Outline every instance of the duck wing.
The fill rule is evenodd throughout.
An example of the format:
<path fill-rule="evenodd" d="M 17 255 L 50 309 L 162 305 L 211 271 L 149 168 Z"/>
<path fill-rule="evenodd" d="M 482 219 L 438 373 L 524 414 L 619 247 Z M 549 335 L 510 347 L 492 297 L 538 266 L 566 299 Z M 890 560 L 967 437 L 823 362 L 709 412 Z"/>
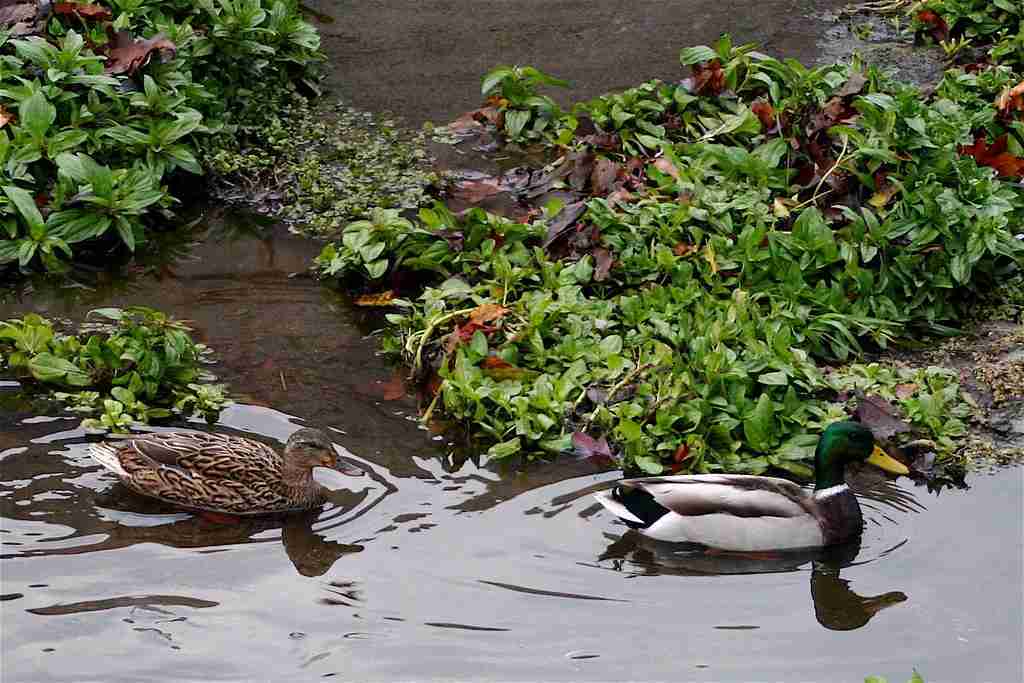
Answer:
<path fill-rule="evenodd" d="M 623 480 L 612 491 L 596 494 L 599 502 L 643 535 L 659 540 L 675 542 L 690 542 L 727 550 L 752 551 L 817 547 L 825 543 L 822 529 L 813 513 L 813 499 L 799 486 L 783 479 L 745 475 L 690 475 Z"/>
<path fill-rule="evenodd" d="M 216 434 L 178 432 L 174 433 L 157 433 L 124 442 L 118 448 L 119 459 L 123 468 L 131 474 L 141 469 L 158 468 L 174 468 L 190 478 L 198 478 L 249 485 L 281 478 L 281 458 L 274 450 L 265 444 L 240 437 Z"/>
<path fill-rule="evenodd" d="M 753 517 L 796 517 L 808 514 L 808 493 L 797 484 L 780 478 L 745 475 L 711 475 L 687 475 L 623 480 L 620 484 L 623 488 L 643 491 L 649 494 L 655 502 L 667 510 L 683 516 L 697 516 L 718 513 L 748 518 Z"/>

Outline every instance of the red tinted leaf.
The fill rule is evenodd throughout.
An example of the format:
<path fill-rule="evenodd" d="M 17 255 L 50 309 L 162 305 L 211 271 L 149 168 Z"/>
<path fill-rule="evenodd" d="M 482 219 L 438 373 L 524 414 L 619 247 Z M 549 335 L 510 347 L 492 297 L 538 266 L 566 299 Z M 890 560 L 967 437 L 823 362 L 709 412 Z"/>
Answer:
<path fill-rule="evenodd" d="M 941 43 L 949 38 L 949 29 L 947 24 L 943 18 L 934 11 L 929 9 L 920 12 L 915 16 L 918 20 L 927 27 L 929 35 L 934 39 L 936 43 Z"/>
<path fill-rule="evenodd" d="M 109 45 L 105 71 L 109 74 L 133 74 L 148 62 L 154 52 L 160 53 L 165 52 L 173 56 L 176 52 L 176 46 L 162 34 L 158 34 L 152 38 L 133 41 L 128 31 L 119 31 Z"/>
<path fill-rule="evenodd" d="M 388 401 L 398 400 L 404 397 L 406 392 L 403 374 L 401 371 L 396 371 L 388 381 L 381 383 L 382 396 L 383 400 Z"/>
<path fill-rule="evenodd" d="M 1000 176 L 1007 177 L 1024 177 L 1024 159 L 1014 156 L 1008 152 L 1008 136 L 1004 134 L 989 147 L 983 136 L 978 137 L 973 145 L 960 147 L 959 151 L 961 155 L 970 155 L 975 159 L 978 165 L 987 166 L 995 169 Z"/>
<path fill-rule="evenodd" d="M 108 21 L 112 19 L 111 11 L 107 8 L 99 5 L 91 4 L 69 3 L 56 3 L 53 7 L 54 14 L 65 15 L 76 15 L 84 19 L 96 21 Z"/>
<path fill-rule="evenodd" d="M 693 79 L 693 92 L 699 95 L 713 96 L 718 95 L 725 89 L 725 74 L 721 67 L 721 62 L 717 59 L 706 62 L 699 63 L 692 65 Z"/>
<path fill-rule="evenodd" d="M 770 130 L 775 127 L 776 119 L 774 109 L 771 104 L 766 101 L 758 99 L 751 106 L 751 111 L 757 116 L 765 130 Z"/>
<path fill-rule="evenodd" d="M 676 450 L 673 456 L 673 461 L 676 463 L 681 463 L 685 460 L 690 457 L 691 453 L 689 448 L 686 443 L 682 443 Z"/>
<path fill-rule="evenodd" d="M 589 458 L 593 457 L 613 459 L 612 453 L 605 438 L 595 439 L 584 433 L 578 431 L 573 433 L 572 438 L 573 447 L 577 455 L 582 458 Z"/>
<path fill-rule="evenodd" d="M 675 245 L 673 249 L 674 254 L 679 257 L 683 257 L 688 255 L 696 251 L 696 247 L 691 244 L 680 242 Z"/>
<path fill-rule="evenodd" d="M 15 121 L 15 115 L 0 103 L 0 128 L 2 128 L 10 122 Z"/>

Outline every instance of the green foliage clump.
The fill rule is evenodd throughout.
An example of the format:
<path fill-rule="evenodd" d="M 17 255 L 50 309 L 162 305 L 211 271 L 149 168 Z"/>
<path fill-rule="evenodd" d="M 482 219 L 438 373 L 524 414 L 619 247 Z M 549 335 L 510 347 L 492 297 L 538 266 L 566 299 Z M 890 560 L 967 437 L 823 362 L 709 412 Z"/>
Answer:
<path fill-rule="evenodd" d="M 912 424 L 950 454 L 967 418 L 955 377 L 936 372 L 897 378 L 825 372 L 825 364 L 855 360 L 866 346 L 883 347 L 909 334 L 951 334 L 978 296 L 1021 270 L 1024 245 L 1015 235 L 1024 220 L 1024 192 L 962 150 L 979 136 L 1000 137 L 1013 125 L 995 115 L 994 95 L 1018 77 L 1006 66 L 971 75 L 951 70 L 932 98 L 857 63 L 807 68 L 793 60 L 777 60 L 726 39 L 681 51 L 681 63 L 694 66 L 694 78 L 683 84 L 652 83 L 576 105 L 545 140 L 567 140 L 559 161 L 545 170 L 543 190 L 577 191 L 582 199 L 519 223 L 475 208 L 456 217 L 442 205 L 420 210 L 418 222 L 383 213 L 348 227 L 339 243 L 327 246 L 315 264 L 323 275 L 389 284 L 411 279 L 425 285 L 418 297 L 397 298 L 384 348 L 403 356 L 420 378 L 436 373 L 440 385 L 428 417 L 438 411 L 466 425 L 496 457 L 550 455 L 571 448 L 574 431 L 607 437 L 629 469 L 760 472 L 773 467 L 804 475 L 822 426 L 848 414 L 836 394 L 851 387 L 878 392 L 896 379 L 916 387 L 897 401 Z M 597 130 L 584 136 L 572 132 L 586 116 Z"/>
<path fill-rule="evenodd" d="M 86 419 L 82 425 L 87 428 L 124 432 L 135 422 L 144 423 L 177 415 L 186 417 L 197 414 L 213 421 L 228 401 L 225 387 L 208 383 L 214 378 L 202 368 L 209 350 L 191 339 L 187 326 L 154 310 L 142 307 L 125 309 L 108 308 L 94 310 L 90 314 L 109 321 L 93 330 L 68 335 L 57 332 L 51 322 L 35 314 L 0 323 L 0 366 L 26 382 L 40 386 L 73 411 L 95 416 Z"/>
<path fill-rule="evenodd" d="M 933 12 L 944 24 L 939 31 L 948 33 L 950 39 L 946 43 L 972 46 L 986 51 L 993 62 L 1010 65 L 1019 71 L 1024 70 L 1024 5 L 1017 0 L 924 0 L 913 5 L 912 9 L 917 27 L 928 30 L 936 29 L 936 20 L 927 12 Z"/>
<path fill-rule="evenodd" d="M 40 263 L 49 270 L 61 270 L 85 247 L 107 250 L 122 244 L 130 250 L 146 240 L 148 232 L 176 201 L 167 184 L 175 173 L 202 174 L 200 149 L 234 145 L 271 110 L 289 98 L 297 82 L 307 78 L 318 57 L 319 37 L 302 18 L 295 0 L 119 1 L 112 4 L 110 21 L 94 21 L 75 14 L 53 14 L 43 35 L 15 38 L 0 34 L 0 113 L 8 124 L 0 127 L 0 264 L 17 263 L 22 269 Z"/>

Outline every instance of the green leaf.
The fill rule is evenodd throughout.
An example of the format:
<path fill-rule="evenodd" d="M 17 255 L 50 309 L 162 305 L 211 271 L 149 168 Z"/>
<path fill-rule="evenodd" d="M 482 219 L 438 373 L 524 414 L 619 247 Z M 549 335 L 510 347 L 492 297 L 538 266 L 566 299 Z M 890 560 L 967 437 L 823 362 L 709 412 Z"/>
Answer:
<path fill-rule="evenodd" d="M 497 460 L 507 458 L 521 451 L 521 439 L 517 437 L 494 445 L 486 452 L 489 458 Z"/>
<path fill-rule="evenodd" d="M 762 393 L 751 416 L 743 421 L 744 436 L 752 449 L 763 452 L 768 449 L 774 433 L 774 405 L 767 393 Z"/>
<path fill-rule="evenodd" d="M 774 372 L 764 373 L 758 377 L 758 381 L 762 384 L 780 386 L 785 386 L 788 382 L 788 378 L 785 372 L 781 371 L 776 371 Z"/>
<path fill-rule="evenodd" d="M 29 233 L 33 240 L 40 241 L 46 232 L 45 224 L 32 196 L 28 191 L 15 186 L 7 185 L 2 188 L 7 197 L 15 206 L 29 228 Z"/>
<path fill-rule="evenodd" d="M 513 140 L 518 139 L 523 129 L 527 124 L 532 116 L 530 110 L 520 110 L 510 109 L 505 112 L 505 117 L 504 122 L 506 135 Z"/>
<path fill-rule="evenodd" d="M 45 138 L 47 132 L 56 119 L 56 108 L 46 98 L 42 93 L 38 91 L 21 102 L 19 106 L 20 123 L 25 126 L 36 140 L 41 140 Z"/>
<path fill-rule="evenodd" d="M 380 259 L 365 264 L 365 267 L 371 279 L 377 279 L 381 277 L 386 273 L 388 266 L 388 261 L 386 258 Z"/>
<path fill-rule="evenodd" d="M 483 77 L 481 87 L 481 94 L 485 96 L 489 95 L 495 87 L 505 79 L 513 75 L 513 68 L 505 66 L 500 66 L 493 69 Z"/>
<path fill-rule="evenodd" d="M 707 46 L 701 45 L 692 47 L 685 48 L 680 51 L 679 59 L 682 66 L 686 66 L 709 61 L 718 58 L 718 54 L 711 48 Z"/>
<path fill-rule="evenodd" d="M 34 377 L 41 382 L 58 383 L 64 383 L 74 386 L 86 386 L 90 384 L 90 377 L 74 364 L 49 352 L 43 352 L 31 358 L 29 362 L 29 370 Z"/>

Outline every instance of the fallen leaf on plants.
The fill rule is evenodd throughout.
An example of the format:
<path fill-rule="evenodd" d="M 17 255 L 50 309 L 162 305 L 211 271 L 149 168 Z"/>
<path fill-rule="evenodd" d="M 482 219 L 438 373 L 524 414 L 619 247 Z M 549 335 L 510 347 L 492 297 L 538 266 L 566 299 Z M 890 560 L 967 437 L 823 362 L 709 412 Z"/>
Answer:
<path fill-rule="evenodd" d="M 681 177 L 679 169 L 669 160 L 663 157 L 656 160 L 653 164 L 655 168 L 661 172 L 671 176 L 676 180 L 679 181 Z"/>
<path fill-rule="evenodd" d="M 366 307 L 383 307 L 390 306 L 395 298 L 395 294 L 393 290 L 388 290 L 378 293 L 363 295 L 355 298 L 353 303 L 357 306 Z"/>
<path fill-rule="evenodd" d="M 161 33 L 149 39 L 133 40 L 128 31 L 119 31 L 115 35 L 108 48 L 105 72 L 109 74 L 134 74 L 149 61 L 153 53 L 167 52 L 172 56 L 176 53 L 176 46 Z"/>
<path fill-rule="evenodd" d="M 561 211 L 553 218 L 549 224 L 547 234 L 543 246 L 546 248 L 570 230 L 581 215 L 582 216 L 586 209 L 586 202 L 574 202 L 563 207 Z"/>
<path fill-rule="evenodd" d="M 854 413 L 854 417 L 860 422 L 871 429 L 877 439 L 888 440 L 897 434 L 911 432 L 911 426 L 899 416 L 899 409 L 881 396 L 875 395 L 869 395 L 861 399 Z"/>
<path fill-rule="evenodd" d="M 572 434 L 572 442 L 574 450 L 577 456 L 581 458 L 600 458 L 615 459 L 605 438 L 603 437 L 596 439 L 582 432 L 577 431 Z"/>
<path fill-rule="evenodd" d="M 854 72 L 849 77 L 845 83 L 832 95 L 835 97 L 848 97 L 854 95 L 860 94 L 867 82 L 867 78 L 862 72 Z"/>
<path fill-rule="evenodd" d="M 74 3 L 64 2 L 66 3 L 57 3 L 52 7 L 55 14 L 68 16 L 73 15 L 86 19 L 96 21 L 108 21 L 112 19 L 112 12 L 107 8 L 99 5 Z"/>
<path fill-rule="evenodd" d="M 593 194 L 598 195 L 606 195 L 612 192 L 616 183 L 621 166 L 617 163 L 609 159 L 603 157 L 596 160 L 591 173 L 591 189 Z"/>
<path fill-rule="evenodd" d="M 902 384 L 899 384 L 894 387 L 894 393 L 900 400 L 908 398 L 916 393 L 919 387 L 916 383 L 906 383 Z"/>
<path fill-rule="evenodd" d="M 764 100 L 760 99 L 751 104 L 750 110 L 757 116 L 765 130 L 769 131 L 775 128 L 776 120 L 774 109 L 771 104 Z"/>
<path fill-rule="evenodd" d="M 679 242 L 673 248 L 673 253 L 679 257 L 684 257 L 695 252 L 696 248 L 694 245 L 682 242 Z"/>
<path fill-rule="evenodd" d="M 940 43 L 949 39 L 949 29 L 945 20 L 937 13 L 932 9 L 920 11 L 916 16 L 917 20 L 927 27 L 927 31 L 936 43 Z"/>
<path fill-rule="evenodd" d="M 2 128 L 15 119 L 15 115 L 5 107 L 2 105 L 0 105 L 0 128 Z"/>
<path fill-rule="evenodd" d="M 469 319 L 471 324 L 481 325 L 502 318 L 509 310 L 501 305 L 490 303 L 486 303 L 478 306 L 470 315 Z"/>
<path fill-rule="evenodd" d="M 867 201 L 870 205 L 878 209 L 885 207 L 899 191 L 899 186 L 895 183 L 889 181 L 887 175 L 883 174 L 878 174 L 875 179 L 877 190 L 873 196 Z"/>
<path fill-rule="evenodd" d="M 594 280 L 598 282 L 604 281 L 608 276 L 612 267 L 614 260 L 610 252 L 606 249 L 601 247 L 596 247 L 591 253 L 595 261 Z"/>
<path fill-rule="evenodd" d="M 1008 152 L 1008 137 L 1006 133 L 989 146 L 983 136 L 978 137 L 972 146 L 960 146 L 959 154 L 972 156 L 979 165 L 991 167 L 1002 177 L 1019 177 L 1024 176 L 1024 159 L 1015 156 Z"/>
<path fill-rule="evenodd" d="M 718 59 L 714 59 L 707 62 L 696 63 L 692 66 L 693 80 L 693 92 L 698 95 L 717 96 L 725 89 L 725 74 Z"/>

